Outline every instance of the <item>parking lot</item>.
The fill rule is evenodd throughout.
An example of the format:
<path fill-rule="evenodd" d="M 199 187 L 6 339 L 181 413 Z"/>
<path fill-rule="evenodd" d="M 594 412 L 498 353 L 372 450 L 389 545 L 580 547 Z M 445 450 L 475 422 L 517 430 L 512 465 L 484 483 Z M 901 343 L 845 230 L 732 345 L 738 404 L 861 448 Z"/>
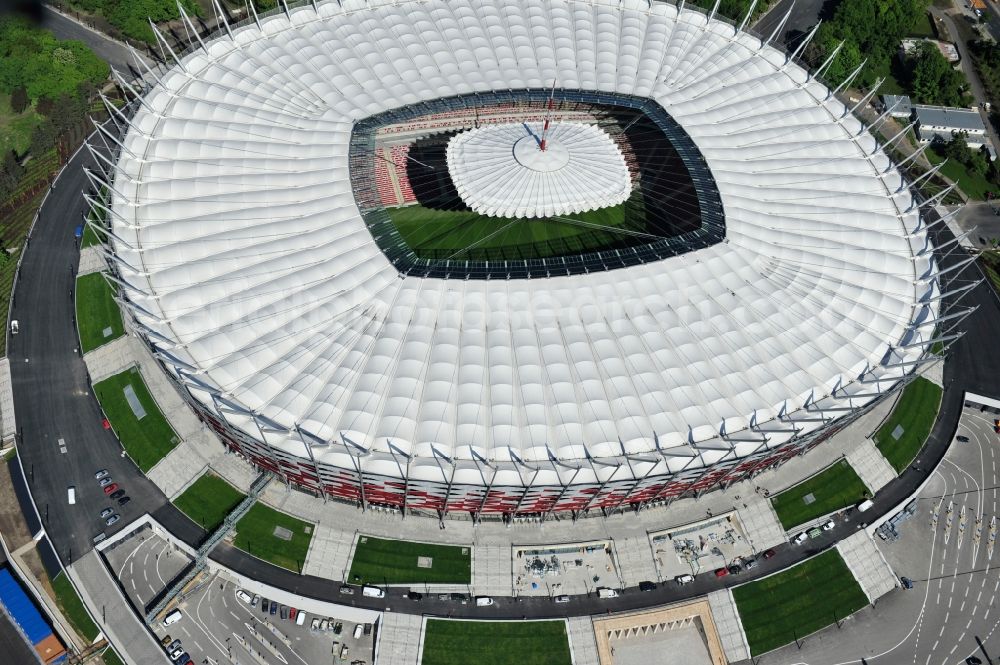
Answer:
<path fill-rule="evenodd" d="M 183 617 L 171 626 L 155 625 L 155 634 L 161 641 L 169 635 L 171 641 L 179 639 L 184 650 L 195 663 L 256 663 L 262 665 L 313 665 L 319 663 L 334 663 L 371 664 L 376 627 L 371 624 L 359 624 L 297 611 L 292 620 L 292 607 L 276 603 L 272 615 L 271 600 L 248 593 L 249 603 L 237 595 L 238 589 L 235 584 L 218 576 L 208 576 L 177 605 Z"/>

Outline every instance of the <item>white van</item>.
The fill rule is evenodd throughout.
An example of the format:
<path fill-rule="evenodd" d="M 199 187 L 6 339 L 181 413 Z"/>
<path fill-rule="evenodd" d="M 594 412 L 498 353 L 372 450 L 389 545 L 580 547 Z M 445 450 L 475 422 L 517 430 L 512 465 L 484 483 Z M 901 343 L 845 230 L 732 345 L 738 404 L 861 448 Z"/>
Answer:
<path fill-rule="evenodd" d="M 296 621 L 296 625 L 302 626 L 305 622 L 306 616 L 306 611 L 299 610 L 297 614 Z"/>
<path fill-rule="evenodd" d="M 870 499 L 866 499 L 866 500 L 862 502 L 857 505 L 857 509 L 859 512 L 863 512 L 871 508 L 874 504 Z"/>
<path fill-rule="evenodd" d="M 173 624 L 181 620 L 182 614 L 180 610 L 173 610 L 164 617 L 163 624 L 164 626 L 168 626 Z"/>
<path fill-rule="evenodd" d="M 385 591 L 382 589 L 377 587 L 365 585 L 362 589 L 363 596 L 377 598 L 385 598 Z"/>
<path fill-rule="evenodd" d="M 599 598 L 613 598 L 619 596 L 617 590 L 608 588 L 598 588 L 598 594 Z"/>
<path fill-rule="evenodd" d="M 69 486 L 67 489 L 68 504 L 73 505 L 76 503 L 75 496 L 75 486 Z"/>
<path fill-rule="evenodd" d="M 486 606 L 490 606 L 494 604 L 494 600 L 490 597 L 482 596 L 477 596 L 475 600 L 476 601 L 476 605 L 481 607 Z"/>
<path fill-rule="evenodd" d="M 679 585 L 685 585 L 694 581 L 694 577 L 690 574 L 682 574 L 684 575 L 679 575 L 675 577 L 675 582 Z"/>
<path fill-rule="evenodd" d="M 353 636 L 355 640 L 359 639 L 363 633 L 363 624 L 357 624 L 354 630 Z"/>

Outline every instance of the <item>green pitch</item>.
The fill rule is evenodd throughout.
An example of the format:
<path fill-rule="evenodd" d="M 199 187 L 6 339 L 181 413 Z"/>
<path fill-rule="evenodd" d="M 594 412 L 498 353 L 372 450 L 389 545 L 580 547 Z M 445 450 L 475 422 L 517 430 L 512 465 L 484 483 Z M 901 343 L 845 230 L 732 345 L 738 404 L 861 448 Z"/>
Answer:
<path fill-rule="evenodd" d="M 469 210 L 439 210 L 416 205 L 386 210 L 403 239 L 418 258 L 433 260 L 464 260 L 487 261 L 537 259 L 593 252 L 647 243 L 654 239 L 647 234 L 640 193 L 635 192 L 630 200 L 622 205 L 554 218 L 524 219 L 488 217 Z"/>
<path fill-rule="evenodd" d="M 787 570 L 753 582 L 736 587 L 732 591 L 752 655 L 756 656 L 805 637 L 852 614 L 868 604 L 867 598 L 836 549 L 832 549 Z"/>
<path fill-rule="evenodd" d="M 425 665 L 464 665 L 472 663 L 479 665 L 571 665 L 571 659 L 565 621 L 455 621 L 436 619 L 427 619 L 421 663 Z"/>
<path fill-rule="evenodd" d="M 392 584 L 421 583 L 442 583 L 469 584 L 471 580 L 471 547 L 466 547 L 383 539 L 362 535 L 359 539 L 351 564 L 350 579 L 354 583 Z M 425 566 L 421 567 L 418 563 L 421 557 L 425 557 Z"/>

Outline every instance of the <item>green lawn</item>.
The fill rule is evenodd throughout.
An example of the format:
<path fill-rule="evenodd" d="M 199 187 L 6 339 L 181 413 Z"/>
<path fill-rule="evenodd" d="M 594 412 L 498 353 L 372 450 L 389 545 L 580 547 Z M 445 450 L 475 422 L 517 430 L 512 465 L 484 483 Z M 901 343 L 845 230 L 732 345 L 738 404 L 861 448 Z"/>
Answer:
<path fill-rule="evenodd" d="M 244 499 L 245 495 L 240 492 L 220 477 L 214 474 L 206 472 L 193 483 L 178 497 L 172 502 L 185 514 L 207 531 L 211 532 L 221 524 L 228 513 Z"/>
<path fill-rule="evenodd" d="M 420 583 L 448 583 L 471 584 L 471 548 L 467 547 L 429 544 L 397 540 L 388 540 L 361 535 L 351 563 L 350 580 L 356 583 L 393 584 Z M 432 558 L 430 568 L 418 568 L 418 560 L 420 556 Z"/>
<path fill-rule="evenodd" d="M 732 591 L 752 655 L 756 656 L 802 638 L 859 610 L 867 604 L 868 600 L 836 549 L 831 549 L 786 571 L 732 589 Z"/>
<path fill-rule="evenodd" d="M 114 298 L 114 291 L 102 273 L 92 273 L 78 277 L 76 297 L 77 322 L 81 341 L 82 352 L 86 353 L 100 346 L 124 335 L 124 327 L 119 307 Z M 109 335 L 104 333 L 110 328 Z"/>
<path fill-rule="evenodd" d="M 940 173 L 952 181 L 958 183 L 958 188 L 969 198 L 975 200 L 985 200 L 987 192 L 996 192 L 999 188 L 988 181 L 984 175 L 969 170 L 962 164 L 952 158 L 941 168 Z M 933 147 L 924 152 L 931 164 L 939 164 L 946 158 Z"/>
<path fill-rule="evenodd" d="M 935 422 L 941 400 L 942 388 L 925 378 L 919 376 L 905 388 L 889 418 L 876 433 L 874 442 L 897 472 L 902 472 L 913 460 L 923 445 Z M 905 430 L 897 441 L 891 435 L 899 424 Z"/>
<path fill-rule="evenodd" d="M 132 368 L 104 380 L 94 385 L 95 393 L 125 450 L 142 471 L 146 472 L 171 451 L 179 440 L 146 388 L 138 369 Z M 146 414 L 141 420 L 137 419 L 123 392 L 127 385 L 131 385 Z"/>
<path fill-rule="evenodd" d="M 51 580 L 52 586 L 55 592 L 58 606 L 64 615 L 69 621 L 78 634 L 88 642 L 94 639 L 100 631 L 87 612 L 75 590 L 65 573 L 61 572 L 57 577 Z"/>
<path fill-rule="evenodd" d="M 421 661 L 422 665 L 465 665 L 472 663 L 479 665 L 571 665 L 571 660 L 565 621 L 533 621 L 529 622 L 509 621 L 488 622 L 480 621 L 457 621 L 438 619 L 427 619 Z"/>
<path fill-rule="evenodd" d="M 102 655 L 102 659 L 106 665 L 124 665 L 124 663 L 118 655 L 114 649 L 109 647 L 110 648 L 106 649 Z"/>
<path fill-rule="evenodd" d="M 237 532 L 234 545 L 252 555 L 298 573 L 301 572 L 309 546 L 314 525 L 273 509 L 257 502 L 236 525 Z M 291 532 L 291 540 L 286 540 L 278 537 L 273 533 L 278 525 Z"/>
<path fill-rule="evenodd" d="M 81 245 L 82 248 L 102 244 L 106 238 L 100 237 L 89 224 L 85 224 Z M 90 220 L 96 223 L 98 222 L 96 213 L 92 210 L 88 216 Z"/>
<path fill-rule="evenodd" d="M 789 530 L 799 525 L 845 507 L 855 504 L 864 499 L 867 489 L 857 474 L 846 460 L 840 460 L 830 467 L 801 483 L 782 492 L 771 499 L 772 504 L 784 528 Z M 813 502 L 806 504 L 805 497 L 812 495 Z"/>
<path fill-rule="evenodd" d="M 921 14 L 910 28 L 908 36 L 913 37 L 936 38 L 936 34 L 933 25 L 931 16 L 929 12 Z"/>
<path fill-rule="evenodd" d="M 438 210 L 416 205 L 386 210 L 403 239 L 420 259 L 519 260 L 573 254 L 599 250 L 622 240 L 625 235 L 613 229 L 622 228 L 642 232 L 645 227 L 641 225 L 640 215 L 630 213 L 626 224 L 626 204 L 567 216 L 558 219 L 502 219 L 487 217 L 473 211 Z"/>

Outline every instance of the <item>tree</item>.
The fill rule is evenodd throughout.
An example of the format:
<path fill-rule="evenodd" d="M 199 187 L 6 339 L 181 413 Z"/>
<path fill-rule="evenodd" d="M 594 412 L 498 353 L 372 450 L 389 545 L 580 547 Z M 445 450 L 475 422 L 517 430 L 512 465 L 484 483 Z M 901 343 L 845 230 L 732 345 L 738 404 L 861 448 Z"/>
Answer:
<path fill-rule="evenodd" d="M 909 59 L 911 66 L 911 92 L 916 102 L 948 106 L 962 105 L 965 100 L 965 80 L 961 73 L 957 72 L 932 42 L 921 42 Z"/>
<path fill-rule="evenodd" d="M 11 93 L 10 104 L 12 109 L 15 113 L 19 114 L 25 111 L 30 102 L 26 89 L 22 86 L 16 86 Z"/>

